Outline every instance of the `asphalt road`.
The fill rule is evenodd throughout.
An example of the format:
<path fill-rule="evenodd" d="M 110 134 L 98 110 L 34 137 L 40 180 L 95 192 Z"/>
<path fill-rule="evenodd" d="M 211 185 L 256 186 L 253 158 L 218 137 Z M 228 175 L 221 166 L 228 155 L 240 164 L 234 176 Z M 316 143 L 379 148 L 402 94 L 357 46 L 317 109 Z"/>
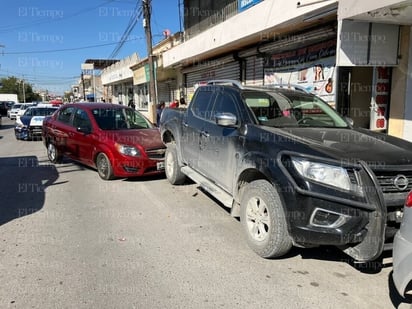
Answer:
<path fill-rule="evenodd" d="M 182 186 L 171 186 L 164 177 L 127 180 L 102 181 L 94 170 L 67 160 L 58 165 L 49 164 L 45 149 L 41 141 L 18 141 L 14 139 L 12 121 L 4 118 L 0 134 L 0 308 L 258 308 L 410 308 L 411 299 L 402 299 L 395 291 L 391 277 L 392 266 L 387 257 L 381 262 L 355 267 L 349 258 L 333 248 L 295 249 L 286 257 L 276 260 L 264 260 L 248 248 L 243 238 L 240 223 L 229 215 L 225 209 L 190 183 Z"/>

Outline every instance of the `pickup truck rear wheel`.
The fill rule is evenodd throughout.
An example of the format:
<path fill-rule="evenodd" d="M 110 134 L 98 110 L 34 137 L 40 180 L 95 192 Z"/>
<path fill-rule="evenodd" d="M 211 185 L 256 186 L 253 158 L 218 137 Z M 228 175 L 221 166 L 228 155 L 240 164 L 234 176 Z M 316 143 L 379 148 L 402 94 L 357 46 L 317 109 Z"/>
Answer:
<path fill-rule="evenodd" d="M 181 172 L 181 169 L 178 163 L 177 152 L 175 143 L 169 143 L 166 150 L 165 157 L 165 173 L 168 180 L 172 185 L 179 185 L 184 183 L 186 179 L 186 175 Z"/>
<path fill-rule="evenodd" d="M 103 153 L 99 153 L 96 159 L 96 165 L 99 176 L 104 180 L 110 180 L 114 178 L 113 169 L 109 159 L 106 154 Z"/>
<path fill-rule="evenodd" d="M 285 217 L 280 198 L 275 188 L 268 182 L 264 180 L 256 180 L 247 185 L 242 195 L 241 204 L 241 219 L 242 225 L 246 234 L 248 245 L 260 256 L 266 258 L 272 258 L 279 257 L 286 254 L 292 248 L 292 241 L 288 233 Z"/>
<path fill-rule="evenodd" d="M 47 145 L 47 151 L 48 159 L 53 163 L 60 163 L 62 160 L 62 156 L 60 152 L 55 145 L 51 142 L 50 141 Z"/>

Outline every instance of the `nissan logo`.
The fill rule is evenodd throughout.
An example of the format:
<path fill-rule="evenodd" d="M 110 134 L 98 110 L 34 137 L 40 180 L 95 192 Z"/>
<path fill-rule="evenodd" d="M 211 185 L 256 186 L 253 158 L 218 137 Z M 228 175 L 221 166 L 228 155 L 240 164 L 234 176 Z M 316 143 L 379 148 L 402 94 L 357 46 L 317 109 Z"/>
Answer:
<path fill-rule="evenodd" d="M 400 191 L 406 190 L 408 186 L 409 182 L 406 176 L 402 175 L 397 175 L 393 181 L 394 186 Z"/>

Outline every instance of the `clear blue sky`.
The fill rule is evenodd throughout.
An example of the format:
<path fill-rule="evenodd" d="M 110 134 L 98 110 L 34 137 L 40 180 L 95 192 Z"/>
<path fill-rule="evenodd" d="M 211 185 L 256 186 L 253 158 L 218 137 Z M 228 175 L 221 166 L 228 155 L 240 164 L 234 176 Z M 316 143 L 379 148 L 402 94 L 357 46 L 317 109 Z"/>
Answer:
<path fill-rule="evenodd" d="M 70 86 L 77 83 L 81 70 L 81 64 L 87 59 L 122 59 L 136 52 L 142 58 L 146 57 L 146 41 L 141 17 L 137 22 L 133 29 L 127 37 L 127 41 L 114 57 L 113 53 L 120 39 L 130 24 L 137 5 L 141 6 L 141 0 L 59 0 L 13 0 L 3 4 L 0 13 L 0 78 L 11 76 L 22 78 L 31 84 L 36 89 L 47 89 L 52 93 L 61 95 L 66 90 L 70 90 Z M 154 45 L 162 39 L 162 32 L 168 28 L 172 34 L 180 30 L 178 3 L 183 1 L 175 0 L 152 0 L 152 29 Z"/>

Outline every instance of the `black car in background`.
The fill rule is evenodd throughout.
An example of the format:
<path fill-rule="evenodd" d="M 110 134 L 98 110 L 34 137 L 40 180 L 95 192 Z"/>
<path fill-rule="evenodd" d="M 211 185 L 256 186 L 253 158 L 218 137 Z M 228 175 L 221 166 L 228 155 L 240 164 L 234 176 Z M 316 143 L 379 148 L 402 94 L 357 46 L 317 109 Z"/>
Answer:
<path fill-rule="evenodd" d="M 10 110 L 14 103 L 13 101 L 0 101 L 0 115 L 3 116 L 7 116 L 7 111 Z"/>

